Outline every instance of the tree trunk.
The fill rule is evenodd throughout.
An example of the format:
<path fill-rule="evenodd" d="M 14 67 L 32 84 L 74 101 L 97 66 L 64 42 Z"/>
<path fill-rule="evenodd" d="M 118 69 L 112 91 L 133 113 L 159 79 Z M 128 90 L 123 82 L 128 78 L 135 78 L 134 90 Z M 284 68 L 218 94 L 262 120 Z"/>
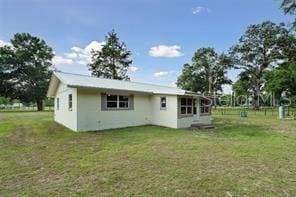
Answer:
<path fill-rule="evenodd" d="M 38 100 L 36 101 L 37 105 L 37 111 L 43 111 L 43 101 L 42 100 Z"/>
<path fill-rule="evenodd" d="M 208 88 L 209 93 L 212 97 L 213 91 L 213 80 L 211 75 L 209 78 L 209 79 L 208 83 L 209 81 Z"/>
<path fill-rule="evenodd" d="M 210 95 L 211 103 L 212 106 L 215 105 L 215 101 L 213 100 L 216 98 L 213 98 L 213 77 L 211 76 L 209 76 L 209 81 L 207 82 L 209 82 L 208 86 L 208 90 Z"/>
<path fill-rule="evenodd" d="M 260 94 L 261 96 L 260 86 L 257 86 L 255 91 L 254 100 L 255 98 L 254 103 L 253 105 L 255 110 L 259 110 L 260 106 Z"/>

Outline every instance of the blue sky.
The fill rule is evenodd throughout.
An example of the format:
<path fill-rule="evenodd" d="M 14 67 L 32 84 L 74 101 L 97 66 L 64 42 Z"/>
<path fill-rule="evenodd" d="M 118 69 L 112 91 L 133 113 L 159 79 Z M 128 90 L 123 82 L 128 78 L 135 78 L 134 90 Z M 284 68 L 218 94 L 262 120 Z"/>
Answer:
<path fill-rule="evenodd" d="M 183 64 L 190 62 L 194 52 L 201 47 L 213 47 L 219 52 L 226 52 L 239 38 L 250 24 L 255 24 L 267 20 L 290 23 L 291 19 L 283 14 L 279 8 L 281 0 L 172 0 L 168 1 L 154 0 L 131 0 L 127 1 L 121 0 L 116 1 L 108 0 L 0 0 L 0 43 L 7 43 L 14 33 L 21 32 L 28 32 L 43 39 L 54 49 L 56 56 L 54 62 L 59 69 L 68 72 L 88 74 L 86 64 L 89 59 L 88 51 L 92 48 L 99 49 L 107 32 L 114 28 L 121 40 L 127 44 L 128 49 L 132 51 L 133 66 L 129 73 L 132 80 L 137 81 L 171 85 L 175 82 L 182 69 Z M 237 71 L 229 71 L 228 75 L 231 79 L 235 79 Z"/>

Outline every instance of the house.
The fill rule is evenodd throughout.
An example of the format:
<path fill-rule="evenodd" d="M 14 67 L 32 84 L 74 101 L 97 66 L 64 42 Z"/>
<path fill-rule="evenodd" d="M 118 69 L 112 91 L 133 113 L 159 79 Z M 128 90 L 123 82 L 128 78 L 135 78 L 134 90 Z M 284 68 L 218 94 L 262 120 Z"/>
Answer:
<path fill-rule="evenodd" d="M 89 131 L 151 124 L 174 128 L 184 128 L 189 127 L 193 124 L 211 124 L 211 108 L 209 104 L 209 100 L 196 93 L 176 88 L 135 82 L 107 79 L 68 73 L 58 72 L 54 72 L 49 85 L 47 96 L 55 99 L 54 120 L 74 131 Z"/>

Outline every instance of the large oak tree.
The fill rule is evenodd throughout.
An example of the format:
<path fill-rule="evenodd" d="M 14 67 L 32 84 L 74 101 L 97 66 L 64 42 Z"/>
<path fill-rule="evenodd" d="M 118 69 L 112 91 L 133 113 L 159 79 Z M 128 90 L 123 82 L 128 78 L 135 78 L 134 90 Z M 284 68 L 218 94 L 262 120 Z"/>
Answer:
<path fill-rule="evenodd" d="M 12 44 L 0 47 L 0 96 L 3 96 L 21 100 L 23 102 L 36 102 L 38 110 L 43 110 L 43 100 L 45 99 L 51 74 L 52 74 L 51 69 L 52 64 L 51 61 L 54 55 L 52 49 L 48 46 L 44 40 L 26 33 L 16 33 L 10 42 Z"/>
<path fill-rule="evenodd" d="M 260 24 L 250 25 L 245 33 L 239 40 L 238 44 L 234 46 L 230 49 L 230 53 L 235 64 L 235 68 L 243 69 L 244 76 L 248 78 L 250 83 L 250 88 L 252 92 L 253 96 L 253 104 L 255 109 L 259 109 L 260 100 L 260 96 L 264 83 L 264 72 L 269 69 L 276 67 L 284 57 L 284 50 L 281 46 L 288 36 L 289 34 L 288 30 L 282 25 L 277 25 L 274 23 L 268 21 Z"/>
<path fill-rule="evenodd" d="M 231 82 L 226 76 L 227 69 L 231 64 L 231 62 L 227 56 L 223 55 L 218 55 L 213 48 L 199 48 L 195 53 L 192 59 L 192 64 L 185 64 L 183 68 L 182 73 L 179 77 L 177 81 L 177 86 L 182 88 L 188 90 L 196 92 L 207 92 L 212 95 L 216 91 L 222 91 L 222 84 L 230 84 Z"/>

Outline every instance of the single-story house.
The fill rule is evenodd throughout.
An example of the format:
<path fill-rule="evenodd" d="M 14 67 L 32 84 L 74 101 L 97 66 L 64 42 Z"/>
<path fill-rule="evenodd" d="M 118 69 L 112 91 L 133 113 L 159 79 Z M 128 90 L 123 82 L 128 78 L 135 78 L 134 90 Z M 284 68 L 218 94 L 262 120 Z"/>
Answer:
<path fill-rule="evenodd" d="M 54 72 L 49 85 L 47 96 L 55 99 L 54 118 L 55 121 L 69 128 L 74 131 L 90 131 L 124 127 L 144 125 L 151 124 L 174 128 L 184 128 L 189 127 L 193 124 L 211 124 L 211 108 L 208 104 L 210 100 L 196 93 L 172 87 L 142 83 L 101 78 L 82 75 L 59 72 Z"/>

